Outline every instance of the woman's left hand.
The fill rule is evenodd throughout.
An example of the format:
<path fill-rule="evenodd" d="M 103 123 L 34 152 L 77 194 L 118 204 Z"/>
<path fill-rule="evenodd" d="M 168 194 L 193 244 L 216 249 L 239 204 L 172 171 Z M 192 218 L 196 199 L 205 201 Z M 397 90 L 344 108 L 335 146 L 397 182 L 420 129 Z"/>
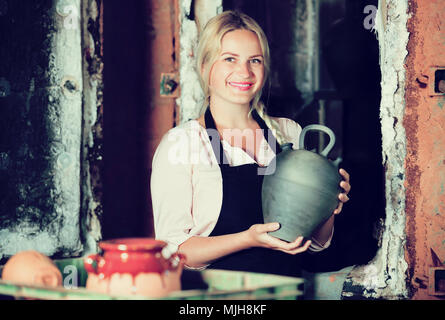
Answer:
<path fill-rule="evenodd" d="M 340 193 L 338 197 L 340 201 L 338 207 L 334 210 L 333 214 L 339 214 L 342 210 L 343 204 L 349 201 L 348 193 L 349 193 L 351 189 L 350 180 L 350 176 L 344 169 L 340 169 L 339 171 L 340 175 L 345 179 L 340 182 L 340 187 L 345 191 L 342 193 Z"/>

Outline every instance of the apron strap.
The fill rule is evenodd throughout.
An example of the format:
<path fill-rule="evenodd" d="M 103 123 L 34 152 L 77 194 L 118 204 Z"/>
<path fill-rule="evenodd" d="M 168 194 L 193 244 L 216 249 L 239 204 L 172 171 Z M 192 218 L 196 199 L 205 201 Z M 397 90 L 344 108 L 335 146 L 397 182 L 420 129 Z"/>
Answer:
<path fill-rule="evenodd" d="M 215 156 L 217 159 L 219 165 L 223 165 L 224 164 L 229 165 L 228 159 L 227 159 L 221 142 L 221 138 L 215 124 L 214 119 L 211 113 L 210 109 L 209 105 L 205 113 L 205 122 L 206 130 L 210 140 Z M 209 131 L 213 129 L 213 132 Z M 213 140 L 217 139 L 217 141 L 213 141 Z"/>
<path fill-rule="evenodd" d="M 276 155 L 278 155 L 282 150 L 277 140 L 273 135 L 272 132 L 261 117 L 260 117 L 255 109 L 252 112 L 253 117 L 257 122 L 259 125 L 262 130 L 263 128 L 263 133 L 266 140 L 272 149 L 273 150 L 274 150 Z M 274 139 L 269 139 L 269 132 L 273 138 Z"/>

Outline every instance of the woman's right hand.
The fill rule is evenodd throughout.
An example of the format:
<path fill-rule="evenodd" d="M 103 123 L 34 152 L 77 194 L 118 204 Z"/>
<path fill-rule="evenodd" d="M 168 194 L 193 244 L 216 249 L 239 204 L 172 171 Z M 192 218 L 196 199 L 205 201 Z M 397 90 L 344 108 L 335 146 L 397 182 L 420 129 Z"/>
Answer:
<path fill-rule="evenodd" d="M 309 247 L 312 241 L 308 240 L 302 246 L 303 237 L 298 237 L 295 241 L 291 242 L 287 242 L 279 239 L 268 234 L 270 232 L 278 230 L 280 227 L 279 223 L 273 222 L 274 223 L 258 224 L 252 225 L 246 232 L 250 242 L 251 246 L 256 247 L 261 247 L 268 248 L 281 251 L 290 254 L 294 255 L 306 251 Z"/>

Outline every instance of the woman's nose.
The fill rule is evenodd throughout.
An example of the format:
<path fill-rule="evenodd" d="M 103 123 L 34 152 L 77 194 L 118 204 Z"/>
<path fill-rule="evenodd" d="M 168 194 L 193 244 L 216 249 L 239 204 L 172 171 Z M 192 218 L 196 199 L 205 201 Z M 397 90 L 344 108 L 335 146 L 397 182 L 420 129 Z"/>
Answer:
<path fill-rule="evenodd" d="M 250 77 L 251 72 L 249 64 L 247 62 L 245 63 L 239 63 L 237 72 L 239 76 L 246 78 Z"/>

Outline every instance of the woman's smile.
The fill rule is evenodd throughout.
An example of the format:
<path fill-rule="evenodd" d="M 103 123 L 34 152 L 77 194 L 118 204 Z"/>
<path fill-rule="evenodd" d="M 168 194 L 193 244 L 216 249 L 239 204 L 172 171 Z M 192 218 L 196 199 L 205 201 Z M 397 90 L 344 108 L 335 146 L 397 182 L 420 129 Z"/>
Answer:
<path fill-rule="evenodd" d="M 233 82 L 233 81 L 228 83 L 230 86 L 236 88 L 238 90 L 243 91 L 247 91 L 251 89 L 253 87 L 254 83 L 252 82 Z"/>

